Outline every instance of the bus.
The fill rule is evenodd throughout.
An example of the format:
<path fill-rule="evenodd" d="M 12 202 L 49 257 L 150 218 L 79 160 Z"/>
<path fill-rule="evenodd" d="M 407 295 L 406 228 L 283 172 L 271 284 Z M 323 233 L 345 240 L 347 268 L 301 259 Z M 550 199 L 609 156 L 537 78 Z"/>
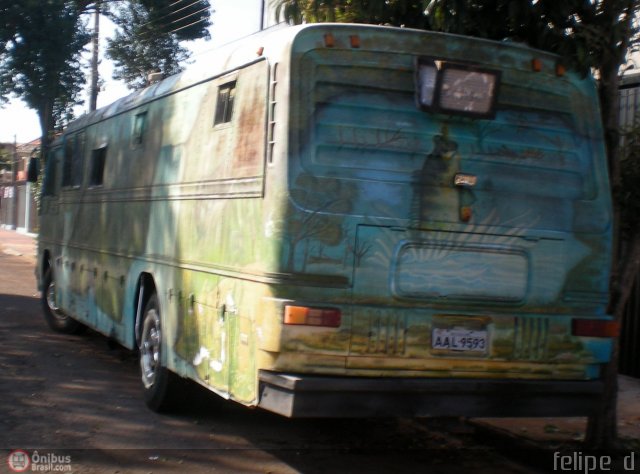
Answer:
<path fill-rule="evenodd" d="M 161 412 L 180 405 L 183 379 L 194 380 L 222 397 L 290 417 L 431 416 L 570 416 L 591 414 L 602 392 L 602 367 L 610 360 L 615 327 L 606 311 L 612 235 L 612 209 L 595 81 L 566 69 L 559 57 L 518 44 L 393 27 L 343 24 L 316 24 L 266 30 L 217 50 L 185 72 L 160 81 L 70 123 L 50 151 L 43 184 L 37 274 L 46 320 L 54 330 L 72 334 L 88 326 L 139 353 L 142 390 L 148 408 Z"/>

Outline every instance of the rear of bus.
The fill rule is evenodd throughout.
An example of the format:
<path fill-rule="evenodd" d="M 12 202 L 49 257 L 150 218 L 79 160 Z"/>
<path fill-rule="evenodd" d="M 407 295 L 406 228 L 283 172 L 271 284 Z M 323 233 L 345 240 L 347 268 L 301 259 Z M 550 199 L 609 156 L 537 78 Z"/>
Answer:
<path fill-rule="evenodd" d="M 282 236 L 280 271 L 290 283 L 278 287 L 273 303 L 278 335 L 267 349 L 271 357 L 260 373 L 260 406 L 290 416 L 365 416 L 372 415 L 513 416 L 584 415 L 590 413 L 602 389 L 601 368 L 610 358 L 614 328 L 606 314 L 611 237 L 611 204 L 596 91 L 592 80 L 567 71 L 557 57 L 517 44 L 392 28 L 348 25 L 317 25 L 300 29 L 292 44 L 290 70 L 279 71 L 279 85 L 289 82 L 290 106 L 288 110 L 288 132 L 284 193 L 286 209 L 278 225 Z"/>

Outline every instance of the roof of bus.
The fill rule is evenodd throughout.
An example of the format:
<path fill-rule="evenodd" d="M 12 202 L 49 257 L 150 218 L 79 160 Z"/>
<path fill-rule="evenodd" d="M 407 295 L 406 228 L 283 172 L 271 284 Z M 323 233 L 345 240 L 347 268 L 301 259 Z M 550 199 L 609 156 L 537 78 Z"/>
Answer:
<path fill-rule="evenodd" d="M 122 113 L 166 95 L 227 73 L 245 65 L 267 58 L 274 62 L 278 61 L 289 49 L 294 40 L 302 31 L 319 30 L 326 32 L 344 30 L 357 30 L 361 34 L 419 34 L 457 37 L 469 41 L 468 37 L 444 33 L 388 26 L 340 23 L 318 23 L 317 24 L 290 26 L 278 25 L 210 50 L 200 55 L 197 60 L 184 71 L 123 97 L 106 106 L 82 116 L 70 123 L 66 131 L 73 131 Z M 509 48 L 519 48 L 529 51 L 534 51 L 541 56 L 555 56 L 547 52 L 534 50 L 524 44 L 509 41 L 497 42 L 474 37 L 473 42 L 484 42 Z"/>

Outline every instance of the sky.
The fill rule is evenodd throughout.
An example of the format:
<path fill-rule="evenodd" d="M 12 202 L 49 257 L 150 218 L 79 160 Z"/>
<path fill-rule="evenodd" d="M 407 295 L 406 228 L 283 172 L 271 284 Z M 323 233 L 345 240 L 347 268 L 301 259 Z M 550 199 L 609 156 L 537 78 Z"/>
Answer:
<path fill-rule="evenodd" d="M 197 60 L 197 56 L 203 52 L 241 37 L 254 33 L 259 29 L 260 23 L 261 0 L 210 0 L 214 11 L 212 18 L 211 37 L 210 41 L 199 40 L 194 42 L 185 42 L 184 46 L 191 50 L 193 60 Z M 15 137 L 17 143 L 25 143 L 40 137 L 41 133 L 36 112 L 28 107 L 19 99 L 13 98 L 10 103 L 0 108 L 0 142 L 12 143 Z M 123 83 L 112 79 L 112 65 L 109 60 L 104 57 L 104 49 L 106 42 L 102 41 L 100 52 L 101 62 L 99 72 L 105 83 L 98 97 L 98 108 L 107 105 L 130 92 Z M 100 26 L 101 36 L 106 37 L 113 33 L 114 25 L 103 17 Z M 76 109 L 76 117 L 87 111 L 88 96 L 86 91 L 83 96 L 85 104 Z M 88 92 L 88 81 L 86 89 Z"/>

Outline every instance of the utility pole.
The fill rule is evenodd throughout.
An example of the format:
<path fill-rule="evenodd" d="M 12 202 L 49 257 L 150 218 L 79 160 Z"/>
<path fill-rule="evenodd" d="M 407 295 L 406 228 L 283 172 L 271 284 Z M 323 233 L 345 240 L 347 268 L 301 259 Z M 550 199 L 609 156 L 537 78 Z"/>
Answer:
<path fill-rule="evenodd" d="M 11 229 L 16 231 L 18 220 L 18 203 L 17 180 L 17 138 L 14 133 L 14 141 L 12 161 L 12 191 L 13 195 L 12 202 L 12 218 Z"/>
<path fill-rule="evenodd" d="M 97 0 L 95 4 L 94 23 L 94 27 L 92 37 L 92 49 L 91 72 L 91 79 L 90 102 L 89 111 L 95 111 L 97 107 L 97 103 L 99 80 L 98 64 L 99 60 L 99 28 L 100 6 L 100 0 Z"/>

